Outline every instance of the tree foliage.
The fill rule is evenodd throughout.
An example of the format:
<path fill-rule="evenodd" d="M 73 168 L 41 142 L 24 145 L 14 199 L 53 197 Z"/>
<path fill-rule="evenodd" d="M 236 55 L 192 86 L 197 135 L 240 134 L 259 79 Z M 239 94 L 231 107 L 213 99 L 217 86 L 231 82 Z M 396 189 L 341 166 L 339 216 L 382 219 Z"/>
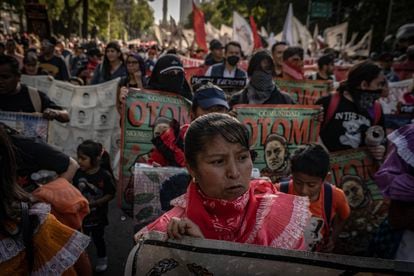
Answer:
<path fill-rule="evenodd" d="M 51 23 L 52 30 L 55 35 L 62 35 L 66 37 L 73 35 L 80 36 L 80 27 L 82 23 L 82 1 L 89 1 L 88 25 L 89 33 L 95 26 L 98 31 L 98 36 L 106 40 L 113 39 L 121 39 L 136 38 L 149 29 L 154 20 L 154 12 L 146 0 L 127 0 L 123 1 L 107 0 L 41 0 L 38 2 L 47 5 L 49 19 Z M 15 7 L 19 14 L 24 15 L 24 0 L 7 0 L 6 2 Z"/>
<path fill-rule="evenodd" d="M 272 32 L 276 34 L 282 31 L 289 4 L 292 3 L 294 15 L 304 24 L 306 24 L 308 9 L 308 4 L 312 1 L 294 0 L 289 1 L 275 0 L 259 0 L 255 1 L 251 0 L 214 0 L 200 4 L 205 16 L 205 20 L 218 27 L 222 24 L 232 25 L 232 17 L 233 11 L 236 11 L 246 18 L 253 15 L 257 25 L 265 27 L 269 33 Z M 354 32 L 358 32 L 360 39 L 372 26 L 374 32 L 372 50 L 380 50 L 385 34 L 385 30 L 389 4 L 390 0 L 326 0 L 332 3 L 332 16 L 329 18 L 310 18 L 310 24 L 309 28 L 312 34 L 315 25 L 318 24 L 319 30 L 322 31 L 328 27 L 347 21 L 349 22 L 349 37 Z M 408 23 L 414 23 L 414 1 L 406 0 L 400 0 L 398 1 L 393 1 L 392 15 L 390 24 L 388 34 L 393 34 L 402 25 Z M 191 27 L 192 23 L 191 14 L 189 26 Z"/>

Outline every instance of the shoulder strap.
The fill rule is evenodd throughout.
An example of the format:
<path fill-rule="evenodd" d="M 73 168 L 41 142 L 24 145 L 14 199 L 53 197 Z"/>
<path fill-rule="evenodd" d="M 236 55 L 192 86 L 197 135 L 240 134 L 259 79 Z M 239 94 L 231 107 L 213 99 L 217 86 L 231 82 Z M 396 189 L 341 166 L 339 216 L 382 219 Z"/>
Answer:
<path fill-rule="evenodd" d="M 333 191 L 332 190 L 332 186 L 328 183 L 324 183 L 324 211 L 328 228 L 330 228 L 331 224 L 332 205 L 333 198 L 332 195 Z"/>
<path fill-rule="evenodd" d="M 31 272 L 33 268 L 34 259 L 33 250 L 32 233 L 33 235 L 32 225 L 30 222 L 29 211 L 29 207 L 27 203 L 25 202 L 21 202 L 21 223 L 23 240 L 25 248 L 26 258 L 28 265 L 29 271 Z"/>
<path fill-rule="evenodd" d="M 325 119 L 323 125 L 323 127 L 327 127 L 325 126 L 330 122 L 333 117 L 336 110 L 339 104 L 341 96 L 340 93 L 336 92 L 332 94 L 331 93 L 331 97 L 328 108 L 326 112 Z"/>
<path fill-rule="evenodd" d="M 282 181 L 284 182 L 280 182 L 280 192 L 284 193 L 288 193 L 289 187 L 289 181 Z"/>
<path fill-rule="evenodd" d="M 42 104 L 40 96 L 37 89 L 36 89 L 32 87 L 28 86 L 28 90 L 29 96 L 35 110 L 35 112 L 41 113 L 42 111 Z"/>
<path fill-rule="evenodd" d="M 374 124 L 372 125 L 378 125 L 380 121 L 382 112 L 381 105 L 378 101 L 375 101 L 374 104 Z"/>

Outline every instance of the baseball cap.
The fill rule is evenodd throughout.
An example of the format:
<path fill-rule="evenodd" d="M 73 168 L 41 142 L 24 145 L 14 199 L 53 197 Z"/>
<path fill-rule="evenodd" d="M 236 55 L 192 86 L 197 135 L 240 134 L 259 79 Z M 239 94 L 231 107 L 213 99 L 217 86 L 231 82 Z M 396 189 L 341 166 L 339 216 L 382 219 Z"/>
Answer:
<path fill-rule="evenodd" d="M 210 50 L 219 49 L 220 49 L 224 48 L 222 44 L 219 40 L 215 39 L 214 39 L 210 41 L 209 46 Z"/>
<path fill-rule="evenodd" d="M 214 106 L 222 106 L 228 109 L 229 109 L 229 106 L 226 100 L 226 98 L 223 90 L 217 86 L 214 85 L 210 83 L 206 83 L 208 84 L 202 86 L 194 93 L 193 100 L 193 104 L 198 104 L 201 108 L 206 109 L 208 109 Z"/>

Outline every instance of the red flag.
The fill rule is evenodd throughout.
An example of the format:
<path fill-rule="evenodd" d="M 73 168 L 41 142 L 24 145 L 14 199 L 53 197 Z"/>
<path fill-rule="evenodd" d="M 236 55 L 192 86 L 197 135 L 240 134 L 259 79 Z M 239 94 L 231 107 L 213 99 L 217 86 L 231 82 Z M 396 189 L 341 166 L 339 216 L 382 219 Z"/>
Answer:
<path fill-rule="evenodd" d="M 195 35 L 195 39 L 199 47 L 205 51 L 206 52 L 208 52 L 207 44 L 206 42 L 205 21 L 203 12 L 199 9 L 198 9 L 193 0 L 193 27 Z"/>
<path fill-rule="evenodd" d="M 254 40 L 254 49 L 258 49 L 263 47 L 262 44 L 261 39 L 258 33 L 256 24 L 254 20 L 253 16 L 250 16 L 250 21 L 251 29 L 253 34 Z"/>

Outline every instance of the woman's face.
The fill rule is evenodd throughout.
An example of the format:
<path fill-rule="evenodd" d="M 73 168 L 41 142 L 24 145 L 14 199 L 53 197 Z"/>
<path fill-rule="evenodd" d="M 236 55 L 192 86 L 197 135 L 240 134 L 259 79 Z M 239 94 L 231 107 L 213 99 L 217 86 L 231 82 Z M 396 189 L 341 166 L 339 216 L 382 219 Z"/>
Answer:
<path fill-rule="evenodd" d="M 241 196 L 248 190 L 252 168 L 253 166 L 249 150 L 245 148 L 239 143 L 229 143 L 220 135 L 218 135 L 210 140 L 203 150 L 196 157 L 197 168 L 189 168 L 190 173 L 195 179 L 200 188 L 205 195 L 212 198 L 228 200 L 233 200 Z"/>
<path fill-rule="evenodd" d="M 130 56 L 127 59 L 126 63 L 127 65 L 127 69 L 128 73 L 131 73 L 140 72 L 139 63 L 134 57 Z"/>
<path fill-rule="evenodd" d="M 117 49 L 111 48 L 107 48 L 106 51 L 106 56 L 110 63 L 111 62 L 118 60 L 121 54 L 121 53 L 116 50 Z"/>

